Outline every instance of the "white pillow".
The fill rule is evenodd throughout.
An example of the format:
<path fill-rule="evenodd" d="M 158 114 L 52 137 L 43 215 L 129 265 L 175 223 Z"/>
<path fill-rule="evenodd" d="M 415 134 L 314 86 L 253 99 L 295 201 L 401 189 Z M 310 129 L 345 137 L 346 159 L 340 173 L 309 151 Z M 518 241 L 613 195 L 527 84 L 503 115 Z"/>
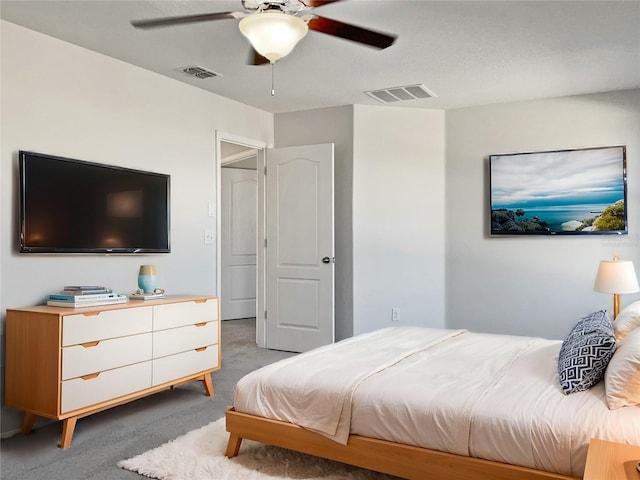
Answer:
<path fill-rule="evenodd" d="M 636 328 L 627 335 L 622 341 L 618 343 L 617 348 L 607 367 L 605 374 L 605 390 L 607 403 L 610 409 L 615 409 L 625 406 L 636 405 L 640 405 L 640 328 Z"/>
<path fill-rule="evenodd" d="M 614 331 L 617 341 L 619 342 L 634 329 L 640 327 L 640 299 L 639 301 L 634 302 L 621 310 L 613 323 Z"/>

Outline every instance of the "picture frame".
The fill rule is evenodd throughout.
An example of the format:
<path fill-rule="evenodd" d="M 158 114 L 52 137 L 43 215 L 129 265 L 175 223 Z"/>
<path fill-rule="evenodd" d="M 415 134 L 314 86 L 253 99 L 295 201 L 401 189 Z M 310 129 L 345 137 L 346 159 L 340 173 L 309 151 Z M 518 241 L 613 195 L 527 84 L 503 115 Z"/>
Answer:
<path fill-rule="evenodd" d="M 491 235 L 617 235 L 628 234 L 627 203 L 626 146 L 608 146 L 574 149 L 489 155 Z"/>

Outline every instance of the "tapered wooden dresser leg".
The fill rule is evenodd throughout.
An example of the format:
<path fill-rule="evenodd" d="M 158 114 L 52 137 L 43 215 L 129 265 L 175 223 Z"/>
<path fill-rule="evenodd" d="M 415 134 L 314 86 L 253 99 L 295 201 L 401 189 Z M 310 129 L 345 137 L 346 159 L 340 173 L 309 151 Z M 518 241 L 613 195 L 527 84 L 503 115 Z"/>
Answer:
<path fill-rule="evenodd" d="M 28 434 L 32 431 L 36 417 L 36 415 L 32 413 L 26 412 L 25 412 L 23 421 L 23 425 L 22 430 L 23 434 Z"/>
<path fill-rule="evenodd" d="M 214 396 L 214 389 L 213 384 L 210 373 L 208 373 L 203 376 L 203 380 L 205 388 L 206 394 L 209 396 Z"/>
<path fill-rule="evenodd" d="M 63 420 L 63 427 L 60 445 L 61 448 L 65 449 L 69 447 L 71 443 L 71 441 L 77 421 L 77 417 L 71 417 Z"/>

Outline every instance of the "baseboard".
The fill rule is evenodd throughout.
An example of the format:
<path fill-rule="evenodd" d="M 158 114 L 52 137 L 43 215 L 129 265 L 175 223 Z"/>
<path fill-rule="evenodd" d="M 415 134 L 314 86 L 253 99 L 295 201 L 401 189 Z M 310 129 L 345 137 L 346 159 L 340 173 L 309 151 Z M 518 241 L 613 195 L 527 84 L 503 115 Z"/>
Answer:
<path fill-rule="evenodd" d="M 16 429 L 10 430 L 6 432 L 0 432 L 0 438 L 4 439 L 9 438 L 17 434 L 22 433 L 21 427 Z"/>
<path fill-rule="evenodd" d="M 22 434 L 22 426 L 9 430 L 0 432 L 0 439 L 6 439 L 18 434 Z M 41 427 L 48 425 L 48 424 L 56 422 L 56 420 L 43 417 L 36 417 L 36 419 L 33 428 L 34 430 Z"/>

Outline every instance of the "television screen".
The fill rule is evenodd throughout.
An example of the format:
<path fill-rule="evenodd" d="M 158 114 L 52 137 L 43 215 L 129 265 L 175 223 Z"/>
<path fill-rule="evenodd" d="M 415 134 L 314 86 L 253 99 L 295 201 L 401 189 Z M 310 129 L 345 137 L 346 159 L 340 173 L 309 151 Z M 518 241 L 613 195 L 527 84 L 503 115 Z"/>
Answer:
<path fill-rule="evenodd" d="M 626 146 L 612 146 L 567 150 L 493 155 L 489 156 L 491 219 L 491 235 L 566 235 L 589 234 L 627 234 L 626 183 Z"/>
<path fill-rule="evenodd" d="M 30 152 L 19 151 L 20 253 L 170 253 L 170 232 L 169 211 L 170 179 L 168 175 L 118 167 Z"/>

